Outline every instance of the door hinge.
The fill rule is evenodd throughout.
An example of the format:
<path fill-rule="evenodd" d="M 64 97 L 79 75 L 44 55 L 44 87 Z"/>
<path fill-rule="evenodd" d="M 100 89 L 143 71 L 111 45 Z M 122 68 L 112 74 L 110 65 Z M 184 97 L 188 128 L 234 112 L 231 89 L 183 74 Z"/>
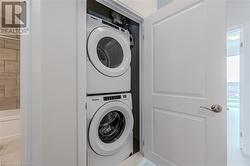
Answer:
<path fill-rule="evenodd" d="M 240 137 L 243 137 L 243 132 L 240 132 Z"/>
<path fill-rule="evenodd" d="M 85 103 L 85 108 L 87 111 L 87 103 Z"/>
<path fill-rule="evenodd" d="M 244 45 L 244 43 L 242 41 L 240 44 L 241 49 Z"/>
<path fill-rule="evenodd" d="M 144 41 L 144 33 L 145 35 L 144 30 L 144 25 L 142 25 L 142 30 L 141 28 L 142 32 L 142 38 Z"/>
<path fill-rule="evenodd" d="M 139 151 L 143 154 L 141 155 L 144 155 L 145 149 L 145 140 L 143 138 L 142 142 L 141 146 L 143 146 L 139 149 L 142 149 Z"/>

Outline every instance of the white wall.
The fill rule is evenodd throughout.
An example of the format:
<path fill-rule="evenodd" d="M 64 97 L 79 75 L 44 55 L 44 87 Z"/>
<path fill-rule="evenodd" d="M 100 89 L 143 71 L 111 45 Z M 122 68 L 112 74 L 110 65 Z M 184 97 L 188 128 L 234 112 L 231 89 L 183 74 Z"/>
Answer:
<path fill-rule="evenodd" d="M 231 27 L 236 26 L 238 25 L 249 21 L 250 17 L 249 9 L 250 1 L 246 0 L 227 0 L 226 6 L 227 10 L 227 27 Z"/>
<path fill-rule="evenodd" d="M 241 27 L 243 31 L 244 45 L 241 60 L 241 71 L 243 71 L 241 74 L 241 126 L 241 130 L 243 133 L 243 137 L 241 140 L 242 149 L 244 153 L 250 155 L 250 104 L 249 106 L 250 100 L 249 98 L 250 94 L 250 89 L 249 85 L 250 81 L 250 75 L 248 71 L 250 70 L 250 29 L 250 1 L 248 0 L 227 0 L 227 28 Z"/>
<path fill-rule="evenodd" d="M 32 8 L 40 2 L 40 7 L 35 11 L 32 10 L 32 14 L 40 13 L 40 20 L 32 20 L 31 42 L 36 43 L 36 45 L 32 44 L 29 49 L 33 50 L 30 57 L 34 57 L 33 61 L 39 61 L 39 65 L 32 65 L 32 73 L 34 73 L 31 81 L 33 87 L 37 88 L 32 90 L 38 93 L 31 94 L 30 98 L 36 98 L 36 106 L 31 111 L 38 116 L 32 118 L 32 124 L 36 124 L 32 128 L 32 136 L 40 137 L 36 139 L 32 139 L 32 146 L 37 147 L 32 149 L 34 154 L 32 154 L 31 161 L 37 166 L 69 166 L 84 165 L 85 159 L 85 155 L 84 132 L 85 126 L 81 125 L 81 132 L 78 132 L 78 117 L 83 118 L 82 123 L 85 124 L 83 113 L 85 112 L 84 107 L 85 90 L 84 87 L 83 73 L 79 78 L 78 74 L 84 71 L 84 66 L 79 67 L 79 63 L 84 64 L 85 59 L 83 51 L 78 52 L 86 47 L 78 47 L 79 41 L 83 41 L 79 45 L 84 45 L 85 33 L 78 33 L 85 31 L 84 21 L 86 16 L 85 6 L 79 6 L 79 2 L 85 3 L 85 0 L 34 0 Z M 81 19 L 79 22 L 79 11 L 79 7 L 81 7 Z M 29 100 L 28 104 L 32 105 L 34 100 Z M 42 121 L 37 125 L 36 120 Z M 82 155 L 79 160 L 78 154 Z M 38 22 L 39 27 L 35 26 Z M 37 81 L 38 77 L 41 80 Z M 79 137 L 83 140 L 78 140 Z M 39 144 L 42 146 L 35 146 Z M 78 37 L 79 34 L 82 38 Z"/>
<path fill-rule="evenodd" d="M 145 17 L 151 14 L 157 10 L 157 0 L 118 0 L 125 4 L 132 9 L 136 11 L 140 14 Z"/>
<path fill-rule="evenodd" d="M 43 0 L 41 8 L 42 18 L 41 22 L 42 26 L 41 30 L 42 36 L 42 110 L 42 128 L 41 135 L 42 141 L 41 156 L 42 166 L 77 166 L 77 86 L 77 41 L 76 37 L 77 33 L 77 25 L 76 0 Z"/>
<path fill-rule="evenodd" d="M 21 37 L 21 90 L 22 98 L 21 102 L 22 114 L 22 141 L 24 146 L 22 148 L 23 153 L 22 162 L 36 166 L 85 166 L 86 138 L 85 132 L 86 128 L 85 115 L 86 111 L 84 107 L 85 103 L 86 93 L 84 76 L 86 71 L 85 67 L 86 57 L 86 50 L 84 46 L 86 37 L 86 0 L 32 0 L 30 20 L 31 24 L 31 29 L 30 34 Z"/>
<path fill-rule="evenodd" d="M 174 0 L 157 0 L 158 2 L 158 6 L 157 4 L 158 8 L 158 9 L 166 5 L 172 1 Z"/>

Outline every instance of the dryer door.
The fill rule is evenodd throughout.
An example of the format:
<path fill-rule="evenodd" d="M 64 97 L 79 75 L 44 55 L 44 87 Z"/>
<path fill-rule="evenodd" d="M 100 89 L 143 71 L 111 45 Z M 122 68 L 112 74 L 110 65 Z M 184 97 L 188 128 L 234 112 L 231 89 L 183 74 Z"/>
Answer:
<path fill-rule="evenodd" d="M 118 102 L 110 102 L 104 105 L 97 111 L 93 117 L 89 126 L 89 142 L 92 149 L 98 154 L 103 156 L 112 155 L 119 151 L 121 147 L 127 144 L 128 143 L 129 135 L 131 134 L 133 127 L 133 116 L 130 108 L 125 104 L 117 101 Z"/>
<path fill-rule="evenodd" d="M 128 69 L 130 65 L 131 57 L 131 53 L 129 39 L 128 39 L 121 35 L 119 31 L 116 30 L 109 27 L 98 27 L 91 32 L 88 39 L 88 43 L 87 47 L 88 51 L 88 55 L 91 62 L 98 71 L 107 76 L 114 77 L 120 76 L 121 75 L 125 73 Z"/>

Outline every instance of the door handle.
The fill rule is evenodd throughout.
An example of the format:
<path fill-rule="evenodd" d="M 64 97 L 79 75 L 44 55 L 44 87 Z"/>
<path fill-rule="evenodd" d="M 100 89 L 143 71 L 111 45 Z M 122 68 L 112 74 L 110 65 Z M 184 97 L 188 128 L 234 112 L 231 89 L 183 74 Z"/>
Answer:
<path fill-rule="evenodd" d="M 217 104 L 213 104 L 210 108 L 204 106 L 200 106 L 200 108 L 205 109 L 210 111 L 215 112 L 217 113 L 222 112 L 223 109 L 221 105 Z"/>

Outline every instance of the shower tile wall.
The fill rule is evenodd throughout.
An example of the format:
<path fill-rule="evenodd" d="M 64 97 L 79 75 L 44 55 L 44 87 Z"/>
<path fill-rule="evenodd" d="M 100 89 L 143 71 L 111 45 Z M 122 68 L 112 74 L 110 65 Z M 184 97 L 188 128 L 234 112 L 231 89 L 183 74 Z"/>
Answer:
<path fill-rule="evenodd" d="M 20 107 L 20 41 L 18 36 L 4 36 L 0 35 L 0 110 L 16 109 Z"/>

